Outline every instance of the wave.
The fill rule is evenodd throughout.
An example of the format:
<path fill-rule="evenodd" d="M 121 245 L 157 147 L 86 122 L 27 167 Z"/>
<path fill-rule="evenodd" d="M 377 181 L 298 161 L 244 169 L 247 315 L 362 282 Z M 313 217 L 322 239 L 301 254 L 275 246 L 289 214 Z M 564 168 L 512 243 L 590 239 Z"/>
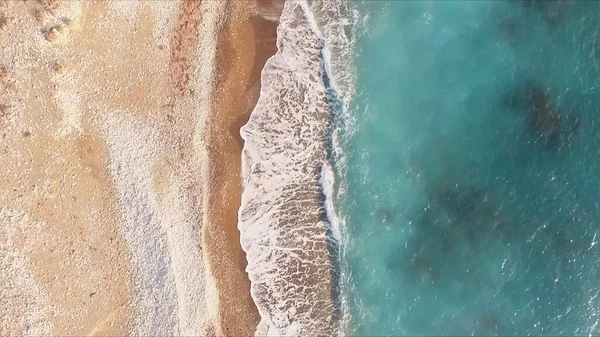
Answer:
<path fill-rule="evenodd" d="M 241 235 L 241 244 L 247 255 L 248 263 L 247 271 L 251 282 L 251 293 L 262 319 L 261 326 L 266 326 L 266 335 L 331 335 L 339 331 L 340 309 L 337 281 L 337 248 L 341 237 L 332 202 L 333 171 L 329 162 L 331 156 L 332 118 L 336 111 L 344 106 L 339 83 L 346 85 L 347 79 L 330 76 L 333 62 L 343 49 L 342 38 L 336 37 L 345 24 L 341 15 L 342 1 L 310 6 L 304 1 L 286 1 L 280 20 L 277 41 L 278 53 L 268 60 L 261 74 L 261 94 L 247 124 L 240 130 L 245 143 L 242 156 L 243 191 L 238 225 Z"/>
<path fill-rule="evenodd" d="M 356 95 L 356 69 L 354 62 L 356 51 L 355 46 L 359 31 L 361 31 L 359 13 L 352 1 L 338 0 L 331 0 L 322 2 L 313 2 L 311 9 L 324 37 L 327 41 L 327 47 L 324 54 L 326 60 L 325 64 L 332 77 L 330 81 L 329 101 L 332 108 L 332 127 L 327 138 L 328 162 L 324 167 L 322 175 L 322 185 L 326 198 L 326 207 L 331 226 L 331 232 L 336 244 L 331 250 L 333 254 L 332 258 L 334 275 L 333 285 L 338 317 L 337 331 L 339 335 L 349 335 L 351 318 L 349 307 L 348 293 L 352 288 L 352 277 L 348 268 L 345 256 L 348 246 L 345 219 L 343 212 L 338 206 L 343 202 L 347 190 L 345 180 L 347 164 L 345 149 L 355 129 L 355 124 L 352 104 Z"/>

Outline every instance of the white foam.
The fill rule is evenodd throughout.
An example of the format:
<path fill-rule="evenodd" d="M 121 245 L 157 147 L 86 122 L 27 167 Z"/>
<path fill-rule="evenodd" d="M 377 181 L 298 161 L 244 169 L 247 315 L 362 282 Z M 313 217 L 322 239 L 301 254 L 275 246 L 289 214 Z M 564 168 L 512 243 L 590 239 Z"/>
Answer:
<path fill-rule="evenodd" d="M 345 182 L 347 159 L 343 149 L 347 146 L 345 142 L 352 138 L 355 127 L 355 118 L 351 106 L 356 93 L 356 67 L 354 66 L 355 46 L 359 31 L 365 31 L 360 26 L 361 20 L 359 13 L 350 1 L 342 0 L 332 0 L 321 2 L 313 2 L 311 9 L 327 42 L 325 57 L 327 61 L 325 64 L 331 76 L 331 84 L 337 95 L 337 107 L 335 111 L 335 126 L 331 131 L 330 156 L 335 162 L 335 168 L 330 165 L 324 166 L 323 181 L 323 189 L 326 196 L 326 207 L 331 226 L 331 232 L 338 245 L 338 278 L 337 282 L 338 292 L 339 319 L 337 333 L 342 336 L 350 333 L 350 323 L 352 318 L 348 309 L 348 300 L 346 290 L 351 292 L 352 284 L 351 275 L 348 271 L 345 258 L 347 247 L 345 218 L 335 206 L 336 202 L 346 194 L 347 188 Z"/>
<path fill-rule="evenodd" d="M 333 23 L 325 35 L 321 33 L 306 1 L 286 1 L 280 20 L 277 41 L 278 53 L 266 62 L 261 77 L 261 95 L 248 123 L 240 130 L 245 143 L 242 155 L 242 173 L 245 179 L 238 224 L 241 234 L 241 244 L 247 255 L 251 292 L 266 328 L 266 335 L 332 335 L 336 330 L 336 319 L 333 292 L 331 256 L 328 248 L 329 230 L 340 240 L 339 229 L 335 227 L 329 228 L 330 222 L 324 215 L 324 207 L 333 216 L 331 198 L 323 205 L 323 192 L 328 198 L 332 196 L 333 172 L 327 164 L 326 140 L 329 136 L 332 113 L 329 91 L 322 79 L 327 75 L 331 86 L 336 84 L 330 74 L 325 75 L 332 57 L 328 55 L 329 41 L 335 41 Z M 343 45 L 340 41 L 331 45 L 341 50 Z M 337 15 L 333 9 L 327 15 Z M 337 1 L 332 6 L 343 4 Z"/>
<path fill-rule="evenodd" d="M 334 190 L 335 177 L 333 168 L 330 163 L 326 163 L 322 166 L 320 178 L 320 183 L 322 187 L 323 192 L 325 196 L 325 206 L 327 217 L 329 220 L 332 239 L 339 243 L 342 239 L 339 219 L 335 211 L 334 202 L 334 196 L 335 188 Z"/>

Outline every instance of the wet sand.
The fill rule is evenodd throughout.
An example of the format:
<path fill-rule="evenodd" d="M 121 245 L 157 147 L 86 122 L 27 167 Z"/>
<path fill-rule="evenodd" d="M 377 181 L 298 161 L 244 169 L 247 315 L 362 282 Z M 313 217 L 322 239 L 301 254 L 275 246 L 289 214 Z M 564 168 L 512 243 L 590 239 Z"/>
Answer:
<path fill-rule="evenodd" d="M 259 319 L 250 297 L 245 262 L 236 227 L 239 202 L 240 140 L 239 129 L 258 98 L 260 68 L 274 50 L 274 23 L 253 16 L 264 12 L 277 18 L 273 5 L 255 6 L 250 2 L 230 2 L 225 16 L 225 3 L 216 1 L 187 1 L 169 2 L 99 1 L 63 2 L 46 0 L 0 2 L 0 160 L 3 164 L 0 179 L 0 235 L 0 266 L 5 274 L 0 279 L 0 334 L 105 335 L 149 334 L 212 335 L 252 335 Z"/>
<path fill-rule="evenodd" d="M 277 19 L 281 13 L 283 2 L 275 1 L 263 1 L 256 3 L 248 1 L 230 2 L 228 9 L 228 17 L 219 37 L 216 92 L 214 110 L 209 123 L 208 146 L 210 169 L 208 205 L 209 222 L 204 229 L 204 243 L 210 257 L 211 268 L 216 278 L 222 310 L 220 318 L 222 334 L 232 336 L 252 335 L 260 320 L 256 307 L 250 296 L 250 285 L 245 269 L 247 262 L 239 241 L 239 232 L 237 228 L 237 215 L 241 198 L 241 152 L 243 145 L 239 130 L 246 122 L 259 97 L 260 89 L 260 74 L 265 63 L 276 51 L 276 37 Z"/>

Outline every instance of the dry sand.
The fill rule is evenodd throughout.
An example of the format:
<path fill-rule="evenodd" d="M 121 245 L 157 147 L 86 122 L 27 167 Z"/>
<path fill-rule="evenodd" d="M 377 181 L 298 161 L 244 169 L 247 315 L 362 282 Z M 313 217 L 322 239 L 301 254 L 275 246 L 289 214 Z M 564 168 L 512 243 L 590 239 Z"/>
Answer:
<path fill-rule="evenodd" d="M 258 98 L 259 74 L 266 59 L 275 52 L 275 23 L 261 17 L 277 18 L 281 3 L 198 1 L 39 1 L 0 1 L 0 164 L 0 269 L 0 334 L 105 335 L 143 334 L 228 335 L 252 335 L 259 319 L 250 296 L 244 258 L 236 228 L 240 191 L 240 128 Z"/>

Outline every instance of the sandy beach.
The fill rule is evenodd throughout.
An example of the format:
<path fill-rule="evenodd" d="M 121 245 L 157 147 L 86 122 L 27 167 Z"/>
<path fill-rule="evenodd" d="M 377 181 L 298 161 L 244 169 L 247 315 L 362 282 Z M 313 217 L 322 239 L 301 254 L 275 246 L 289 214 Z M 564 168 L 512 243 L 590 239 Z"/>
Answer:
<path fill-rule="evenodd" d="M 4 163 L 0 177 L 0 262 L 4 275 L 0 279 L 0 335 L 119 335 L 136 334 L 252 336 L 260 319 L 249 292 L 245 255 L 240 247 L 236 225 L 240 196 L 240 154 L 242 146 L 239 132 L 257 100 L 260 88 L 260 69 L 275 50 L 276 23 L 282 2 L 190 1 L 155 2 L 135 1 L 39 1 L 12 1 L 0 2 L 0 162 Z"/>
<path fill-rule="evenodd" d="M 213 272 L 217 280 L 217 285 L 220 290 L 219 298 L 223 308 L 231 308 L 222 312 L 220 322 L 223 334 L 234 336 L 242 336 L 254 331 L 260 319 L 256 308 L 251 298 L 239 296 L 241 289 L 244 294 L 250 294 L 249 280 L 244 270 L 246 266 L 246 258 L 239 242 L 239 232 L 237 228 L 237 213 L 239 208 L 241 195 L 241 151 L 244 143 L 239 134 L 240 127 L 245 124 L 258 99 L 260 91 L 260 73 L 267 59 L 276 52 L 276 19 L 280 15 L 283 3 L 278 1 L 255 3 L 247 1 L 235 1 L 228 4 L 228 17 L 219 37 L 217 52 L 220 57 L 217 63 L 217 91 L 213 113 L 209 122 L 208 147 L 210 170 L 210 183 L 207 212 L 211 221 L 204 228 L 204 243 L 209 255 Z"/>

